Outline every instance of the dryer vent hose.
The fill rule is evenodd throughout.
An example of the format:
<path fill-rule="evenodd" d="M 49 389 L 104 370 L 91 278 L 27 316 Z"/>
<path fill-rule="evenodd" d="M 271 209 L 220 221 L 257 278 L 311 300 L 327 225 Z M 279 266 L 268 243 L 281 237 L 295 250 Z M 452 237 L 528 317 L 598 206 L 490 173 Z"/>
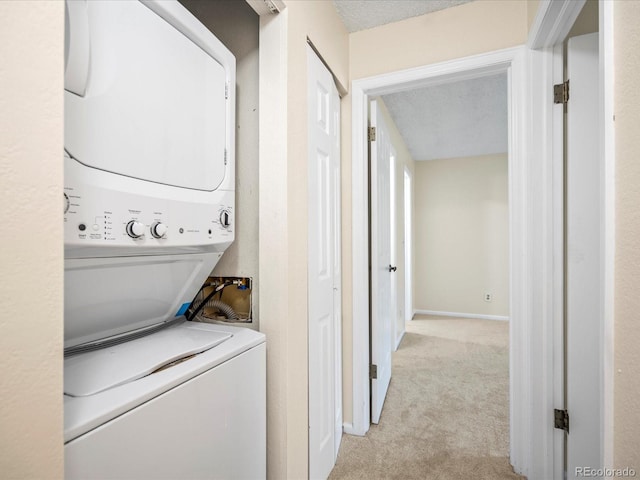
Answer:
<path fill-rule="evenodd" d="M 213 300 L 213 299 L 206 303 L 205 307 L 212 307 L 217 309 L 224 314 L 227 319 L 235 320 L 239 319 L 238 315 L 233 309 L 230 305 L 219 300 Z"/>

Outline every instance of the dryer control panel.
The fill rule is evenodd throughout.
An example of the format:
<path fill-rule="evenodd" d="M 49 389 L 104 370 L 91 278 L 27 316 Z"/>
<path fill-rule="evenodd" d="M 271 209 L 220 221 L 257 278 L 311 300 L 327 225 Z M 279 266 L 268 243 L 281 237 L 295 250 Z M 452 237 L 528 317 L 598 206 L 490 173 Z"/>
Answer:
<path fill-rule="evenodd" d="M 234 191 L 219 190 L 211 192 L 191 190 L 148 182 L 143 193 L 127 183 L 134 182 L 140 187 L 140 180 L 125 177 L 100 170 L 88 168 L 65 155 L 66 173 L 63 202 L 64 216 L 65 246 L 67 257 L 97 256 L 95 246 L 101 246 L 99 256 L 159 254 L 170 247 L 172 252 L 189 252 L 224 251 L 234 239 Z"/>

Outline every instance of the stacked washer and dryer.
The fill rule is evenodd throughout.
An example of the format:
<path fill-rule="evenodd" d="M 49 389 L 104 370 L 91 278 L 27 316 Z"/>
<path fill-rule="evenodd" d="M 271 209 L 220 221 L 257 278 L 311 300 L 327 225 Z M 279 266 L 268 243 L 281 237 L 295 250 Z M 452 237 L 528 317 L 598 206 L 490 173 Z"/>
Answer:
<path fill-rule="evenodd" d="M 265 478 L 266 470 L 265 336 L 245 328 L 186 321 L 185 313 L 225 250 L 234 240 L 235 159 L 234 154 L 235 91 L 235 58 L 207 29 L 178 2 L 154 0 L 137 1 L 66 0 L 65 79 L 64 227 L 65 243 L 65 330 L 64 399 L 65 469 L 66 478 L 186 479 L 191 478 Z"/>

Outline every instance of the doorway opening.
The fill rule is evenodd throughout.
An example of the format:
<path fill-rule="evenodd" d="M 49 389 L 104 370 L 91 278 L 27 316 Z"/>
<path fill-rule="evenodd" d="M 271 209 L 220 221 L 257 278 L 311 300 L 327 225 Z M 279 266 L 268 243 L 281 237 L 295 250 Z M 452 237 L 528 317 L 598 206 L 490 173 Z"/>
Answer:
<path fill-rule="evenodd" d="M 372 365 L 372 423 L 384 422 L 386 429 L 405 436 L 417 435 L 412 447 L 430 451 L 433 438 L 447 439 L 438 448 L 456 458 L 464 452 L 477 451 L 474 456 L 490 458 L 509 469 L 508 347 L 509 327 L 508 320 L 509 274 L 508 212 L 508 143 L 507 72 L 382 95 L 372 100 L 370 115 L 371 185 Z M 394 308 L 394 289 L 401 298 L 405 292 L 407 271 L 415 267 L 416 285 L 413 304 L 405 308 L 418 314 L 405 333 L 404 303 Z M 403 237 L 411 238 L 411 222 L 415 228 L 415 263 L 403 262 Z M 409 425 L 400 425 L 393 421 L 401 410 L 415 419 Z M 456 425 L 477 425 L 470 433 L 439 420 L 457 418 Z M 491 438 L 482 438 L 482 423 L 491 417 Z M 415 184 L 413 203 L 409 189 L 403 191 L 411 170 Z M 390 252 L 383 252 L 383 237 L 391 231 Z M 387 319 L 394 338 L 383 339 Z M 409 398 L 422 398 L 410 409 L 405 401 Z M 389 157 L 391 170 L 381 182 L 379 176 L 384 174 Z M 414 222 L 407 216 L 412 202 L 415 208 Z M 378 216 L 392 214 L 388 227 Z M 382 198 L 388 191 L 380 187 L 388 182 L 390 186 L 388 198 Z M 395 382 L 389 384 L 385 372 L 391 372 Z M 380 435 L 377 428 L 372 434 L 372 442 Z M 407 364 L 407 354 L 417 361 Z M 391 304 L 386 312 L 381 302 Z M 413 417 L 418 409 L 425 413 Z"/>
<path fill-rule="evenodd" d="M 509 178 L 509 243 L 510 247 L 509 278 L 509 317 L 511 321 L 509 349 L 510 379 L 510 445 L 512 464 L 516 464 L 527 439 L 527 399 L 530 395 L 525 376 L 513 373 L 525 371 L 530 354 L 527 339 L 531 328 L 530 313 L 527 309 L 525 255 L 513 255 L 514 251 L 527 252 L 527 244 L 524 218 L 527 200 L 525 151 L 524 107 L 525 101 L 524 48 L 519 47 L 418 68 L 354 81 L 352 85 L 353 117 L 352 171 L 353 213 L 353 400 L 354 409 L 352 433 L 363 436 L 369 428 L 370 399 L 369 382 L 369 293 L 368 250 L 361 247 L 368 244 L 369 225 L 367 213 L 369 209 L 367 151 L 368 147 L 367 130 L 368 107 L 370 99 L 376 96 L 468 79 L 478 78 L 505 72 L 508 78 L 509 130 L 508 150 Z"/>

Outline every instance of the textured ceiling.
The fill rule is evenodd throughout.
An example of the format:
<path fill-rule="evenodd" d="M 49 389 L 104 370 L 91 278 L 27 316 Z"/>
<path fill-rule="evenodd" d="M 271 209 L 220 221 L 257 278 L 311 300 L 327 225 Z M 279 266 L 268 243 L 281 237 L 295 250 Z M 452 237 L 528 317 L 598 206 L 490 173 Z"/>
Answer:
<path fill-rule="evenodd" d="M 469 2 L 473 0 L 333 0 L 339 14 L 349 33 L 370 28 L 444 9 Z"/>
<path fill-rule="evenodd" d="M 507 74 L 497 75 L 441 85 L 382 96 L 414 160 L 430 160 L 502 153 L 507 152 Z M 457 6 L 474 0 L 332 0 L 349 33 Z"/>
<path fill-rule="evenodd" d="M 382 97 L 406 143 L 414 160 L 426 160 L 463 157 L 507 152 L 508 141 L 507 112 L 507 74 L 502 74 L 387 95 Z M 337 11 L 349 32 L 363 30 L 467 3 L 474 0 L 333 0 Z"/>
<path fill-rule="evenodd" d="M 508 152 L 508 100 L 507 73 L 434 86 L 381 96 L 415 161 L 465 157 Z"/>

